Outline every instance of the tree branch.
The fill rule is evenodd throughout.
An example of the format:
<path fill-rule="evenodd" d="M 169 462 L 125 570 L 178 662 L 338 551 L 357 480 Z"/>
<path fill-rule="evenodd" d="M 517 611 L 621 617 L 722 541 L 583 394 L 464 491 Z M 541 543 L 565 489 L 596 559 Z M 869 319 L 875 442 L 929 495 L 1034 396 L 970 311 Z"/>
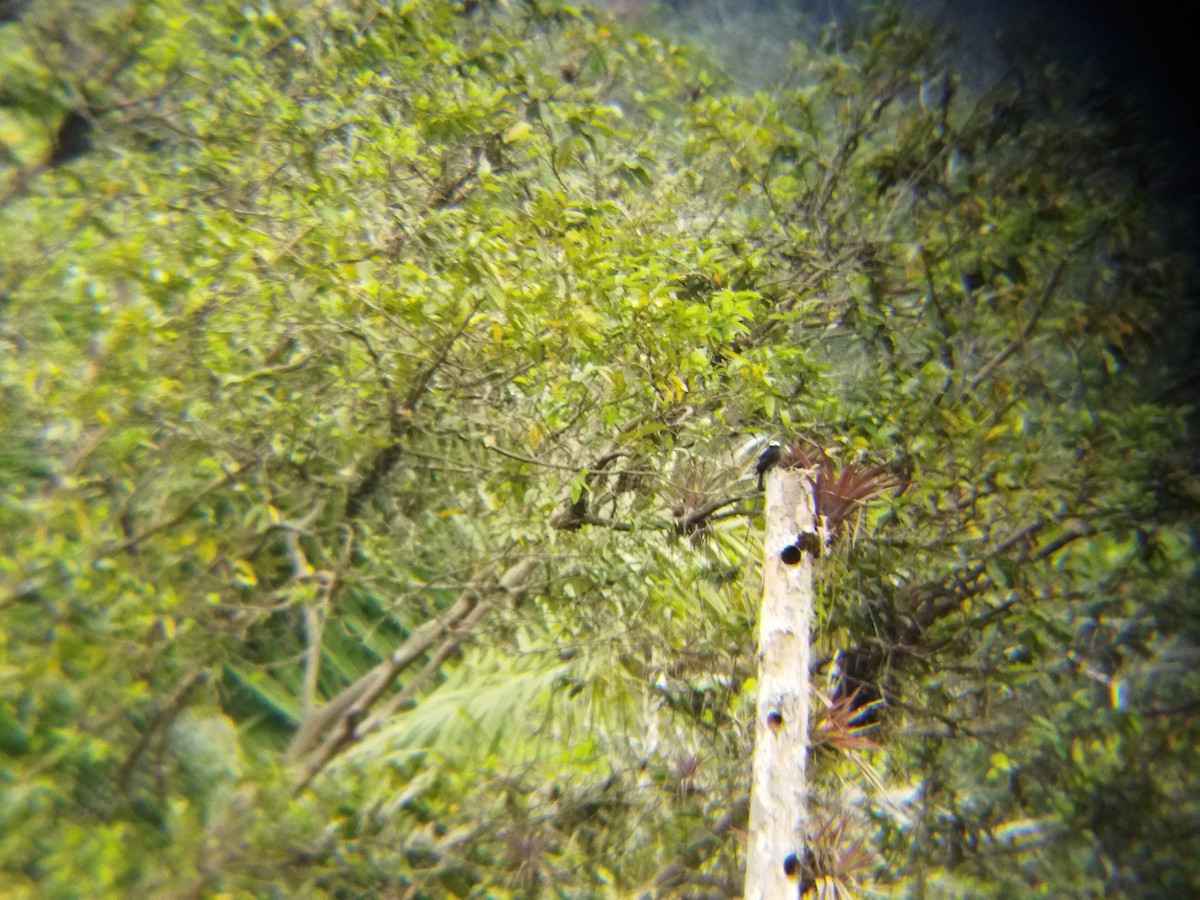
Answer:
<path fill-rule="evenodd" d="M 1038 520 L 1018 530 L 988 552 L 985 560 L 978 562 L 948 584 L 931 589 L 916 607 L 908 633 L 903 642 L 907 644 L 914 642 L 919 634 L 956 609 L 967 599 L 980 593 L 994 584 L 993 578 L 985 574 L 988 561 L 1008 552 L 1021 543 L 1027 541 L 1045 526 L 1045 522 Z M 1044 560 L 1072 542 L 1095 533 L 1095 527 L 1088 525 L 1072 525 L 1057 537 L 1033 551 L 1026 550 L 1018 554 L 1014 561 L 1019 564 Z"/>
<path fill-rule="evenodd" d="M 133 772 L 155 736 L 170 725 L 182 709 L 193 690 L 209 678 L 206 668 L 197 668 L 184 678 L 161 709 L 155 715 L 141 735 L 119 770 L 114 780 L 116 794 L 123 794 L 126 790 Z"/>
<path fill-rule="evenodd" d="M 1046 309 L 1059 281 L 1068 260 L 1063 259 L 1055 266 L 1035 305 L 1034 312 L 1019 333 L 994 357 L 981 369 L 963 392 L 970 395 L 1001 365 L 1020 348 L 1032 333 Z"/>
<path fill-rule="evenodd" d="M 303 792 L 317 774 L 341 751 L 364 736 L 383 719 L 380 715 L 364 721 L 364 717 L 387 691 L 399 675 L 445 635 L 452 635 L 400 695 L 403 699 L 396 706 L 407 701 L 406 692 L 414 692 L 457 648 L 492 607 L 495 597 L 502 594 L 519 594 L 526 589 L 528 580 L 540 563 L 535 557 L 527 557 L 510 567 L 490 587 L 482 588 L 487 572 L 478 573 L 453 605 L 418 628 L 384 660 L 307 718 L 301 725 L 287 751 L 286 758 L 292 762 L 305 761 L 303 772 L 293 789 L 296 794 Z M 310 755 L 309 750 L 323 733 L 326 738 Z"/>
<path fill-rule="evenodd" d="M 112 555 L 132 550 L 149 537 L 178 525 L 188 516 L 203 499 L 212 493 L 234 482 L 248 469 L 260 460 L 256 456 L 236 467 L 232 472 L 226 472 L 202 488 L 175 514 L 169 518 L 152 525 L 116 545 L 108 553 L 100 555 Z"/>
<path fill-rule="evenodd" d="M 403 440 L 413 433 L 415 413 L 432 379 L 445 363 L 453 347 L 467 330 L 479 308 L 480 300 L 469 311 L 459 326 L 442 344 L 430 362 L 416 379 L 401 403 L 397 403 L 393 394 L 389 428 L 389 442 L 379 450 L 369 468 L 348 496 L 345 509 L 345 518 L 349 520 L 357 518 L 366 502 L 376 491 L 400 460 L 403 448 Z"/>

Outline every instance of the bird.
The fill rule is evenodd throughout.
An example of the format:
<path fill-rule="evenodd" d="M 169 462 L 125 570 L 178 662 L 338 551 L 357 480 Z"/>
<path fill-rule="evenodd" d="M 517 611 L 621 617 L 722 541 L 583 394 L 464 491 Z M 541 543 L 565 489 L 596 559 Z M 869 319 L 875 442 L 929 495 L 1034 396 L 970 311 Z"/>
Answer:
<path fill-rule="evenodd" d="M 755 470 L 757 477 L 757 490 L 761 492 L 764 488 L 764 478 L 766 473 L 780 461 L 781 455 L 781 445 L 779 441 L 771 441 L 759 454 L 756 459 Z"/>

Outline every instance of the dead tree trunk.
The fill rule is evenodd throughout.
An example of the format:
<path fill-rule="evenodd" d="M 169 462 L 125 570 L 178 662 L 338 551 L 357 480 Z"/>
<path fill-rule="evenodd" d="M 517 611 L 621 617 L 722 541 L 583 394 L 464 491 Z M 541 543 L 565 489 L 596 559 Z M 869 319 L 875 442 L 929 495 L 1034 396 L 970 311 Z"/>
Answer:
<path fill-rule="evenodd" d="M 756 731 L 747 855 L 746 900 L 799 898 L 803 878 L 807 817 L 807 789 L 806 766 L 809 738 L 809 671 L 811 622 L 813 606 L 813 561 L 822 543 L 817 535 L 810 473 L 802 470 L 775 468 L 766 476 L 766 531 L 764 547 L 764 592 L 759 622 L 759 668 Z"/>

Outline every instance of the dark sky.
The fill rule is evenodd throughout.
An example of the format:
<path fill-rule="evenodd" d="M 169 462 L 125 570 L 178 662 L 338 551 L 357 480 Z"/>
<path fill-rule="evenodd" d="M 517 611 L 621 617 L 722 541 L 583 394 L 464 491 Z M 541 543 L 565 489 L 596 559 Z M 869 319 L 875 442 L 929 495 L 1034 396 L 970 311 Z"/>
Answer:
<path fill-rule="evenodd" d="M 1167 143 L 1178 157 L 1170 161 L 1181 179 L 1195 188 L 1200 187 L 1200 39 L 1200 5 L 1190 0 L 1141 0 L 1056 0 L 906 0 L 906 5 L 927 15 L 940 15 L 961 32 L 965 52 L 995 53 L 997 32 L 1008 30 L 1045 43 L 1045 50 L 1062 66 L 1086 73 L 1088 77 L 1124 88 L 1134 106 L 1144 115 L 1151 136 Z M 793 0 L 804 6 L 831 0 Z M 839 0 L 848 5 L 863 5 L 862 0 Z"/>
<path fill-rule="evenodd" d="M 901 0 L 901 5 L 919 16 L 942 24 L 958 33 L 959 72 L 987 84 L 1008 69 L 998 39 L 1003 32 L 1010 35 L 1010 46 L 1040 51 L 1058 64 L 1096 81 L 1097 87 L 1120 86 L 1137 114 L 1138 125 L 1150 139 L 1162 146 L 1162 163 L 1168 168 L 1176 199 L 1200 213 L 1200 4 L 1194 0 Z M 874 0 L 657 0 L 660 4 L 707 17 L 716 27 L 729 52 L 724 57 L 734 68 L 762 66 L 766 57 L 777 56 L 779 65 L 786 59 L 786 40 L 798 36 L 780 21 L 779 9 L 813 22 L 844 21 L 864 12 Z"/>
<path fill-rule="evenodd" d="M 950 0 L 899 0 L 901 6 L 923 17 L 943 22 L 960 33 L 965 63 L 974 65 L 976 53 L 992 61 L 998 32 L 1019 30 L 1034 40 L 1042 40 L 1064 65 L 1102 69 L 1113 78 L 1164 100 L 1200 100 L 1200 53 L 1200 5 L 1193 0 Z M 766 36 L 785 41 L 792 35 L 780 32 L 780 18 L 772 10 L 791 10 L 812 22 L 843 21 L 877 4 L 877 0 L 658 0 L 660 7 L 680 9 L 725 25 L 728 36 L 759 23 Z M 631 8 L 648 6 L 653 0 L 598 0 L 603 5 Z M 1200 102 L 1175 108 L 1180 119 L 1193 120 Z"/>
<path fill-rule="evenodd" d="M 975 53 L 994 47 L 998 31 L 1018 31 L 1043 41 L 1064 65 L 1102 68 L 1112 77 L 1152 96 L 1200 99 L 1200 77 L 1192 70 L 1200 70 L 1200 13 L 1194 0 L 1143 0 L 1137 3 L 1132 0 L 902 0 L 902 5 L 924 16 L 942 19 L 960 32 L 964 47 Z M 780 2 L 821 18 L 839 17 L 871 5 L 871 0 L 789 0 Z M 1181 118 L 1194 119 L 1193 106 L 1177 110 Z"/>
<path fill-rule="evenodd" d="M 1125 0 L 1061 0 L 1057 2 L 1033 2 L 1029 0 L 994 0 L 990 3 L 945 1 L 943 5 L 960 22 L 970 7 L 991 7 L 999 18 L 1011 24 L 1032 20 L 1044 26 L 1047 40 L 1067 64 L 1089 61 L 1104 67 L 1113 78 L 1165 103 L 1175 100 L 1196 99 L 1199 80 L 1193 71 L 1200 57 L 1196 50 L 1197 29 L 1200 19 L 1189 0 L 1170 3 L 1154 0 L 1136 3 Z M 1194 104 L 1186 108 L 1177 105 L 1174 113 L 1182 119 L 1194 120 Z"/>
<path fill-rule="evenodd" d="M 1161 148 L 1159 154 L 1170 199 L 1200 224 L 1200 5 L 1188 0 L 1144 0 L 1135 3 L 1130 0 L 1061 0 L 1057 2 L 1020 0 L 908 0 L 943 12 L 963 33 L 968 42 L 994 40 L 995 29 L 1021 29 L 1024 34 L 1045 39 L 1046 48 L 1059 64 L 1082 72 L 1099 82 L 1119 86 L 1129 99 L 1148 138 Z"/>
<path fill-rule="evenodd" d="M 1121 115 L 1156 150 L 1156 197 L 1164 202 L 1173 250 L 1192 261 L 1192 273 L 1200 278 L 1200 90 L 1200 3 L 1195 0 L 930 0 L 901 0 L 902 7 L 920 17 L 945 26 L 959 36 L 953 68 L 979 89 L 993 83 L 1010 68 L 999 36 L 1008 34 L 1008 45 L 1073 72 L 1098 88 L 1116 87 L 1124 102 L 1094 109 L 1097 114 Z M 719 55 L 735 76 L 748 76 L 755 87 L 768 88 L 773 70 L 786 70 L 788 41 L 815 32 L 816 23 L 843 22 L 861 15 L 873 0 L 658 0 L 659 8 L 673 7 L 692 36 L 723 51 Z M 638 7 L 649 0 L 608 0 Z"/>

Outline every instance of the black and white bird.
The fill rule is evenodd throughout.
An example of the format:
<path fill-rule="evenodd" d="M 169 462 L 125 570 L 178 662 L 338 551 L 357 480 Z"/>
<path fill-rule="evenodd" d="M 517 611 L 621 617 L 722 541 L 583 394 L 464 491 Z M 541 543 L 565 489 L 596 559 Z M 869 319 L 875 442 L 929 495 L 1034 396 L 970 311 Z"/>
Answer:
<path fill-rule="evenodd" d="M 764 488 L 764 478 L 766 473 L 780 461 L 781 455 L 781 445 L 779 441 L 771 441 L 759 454 L 756 459 L 755 470 L 757 477 L 757 490 L 761 492 Z"/>

